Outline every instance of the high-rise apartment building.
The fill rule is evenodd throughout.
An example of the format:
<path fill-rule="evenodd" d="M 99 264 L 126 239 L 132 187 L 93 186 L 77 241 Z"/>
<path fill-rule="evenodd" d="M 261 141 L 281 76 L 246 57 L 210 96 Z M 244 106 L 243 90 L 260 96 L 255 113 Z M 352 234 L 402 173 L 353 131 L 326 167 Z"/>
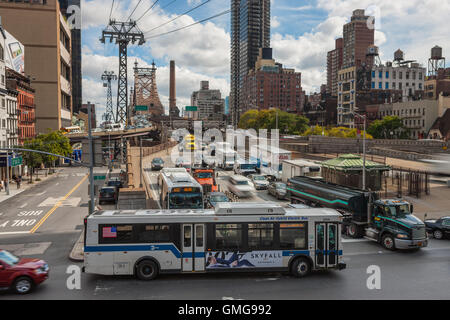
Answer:
<path fill-rule="evenodd" d="M 201 81 L 201 85 L 200 90 L 192 93 L 191 100 L 191 105 L 197 107 L 198 115 L 199 120 L 209 120 L 222 121 L 224 117 L 225 100 L 222 99 L 220 90 L 209 89 L 209 81 Z"/>
<path fill-rule="evenodd" d="M 353 66 L 359 67 L 366 62 L 367 51 L 369 47 L 374 45 L 374 33 L 375 29 L 374 26 L 375 22 L 374 17 L 366 16 L 364 10 L 359 9 L 354 11 L 350 22 L 344 25 L 343 30 L 343 67 L 345 68 Z"/>
<path fill-rule="evenodd" d="M 81 12 L 81 0 L 59 0 L 61 12 L 67 19 L 70 19 L 73 24 L 71 30 L 72 64 L 72 100 L 73 112 L 77 113 L 82 106 L 82 73 L 81 66 L 82 62 L 81 51 L 81 21 L 77 21 L 76 19 L 82 19 L 78 16 Z"/>
<path fill-rule="evenodd" d="M 297 72 L 293 69 L 284 68 L 280 63 L 276 63 L 272 56 L 272 48 L 261 48 L 260 53 L 254 67 L 248 73 L 244 78 L 242 89 L 241 99 L 242 113 L 252 109 L 265 109 L 276 108 L 288 112 L 300 114 L 302 111 L 303 93 L 301 83 L 301 73 Z"/>
<path fill-rule="evenodd" d="M 36 91 L 35 97 L 36 109 L 36 133 L 43 133 L 50 129 L 55 130 L 71 125 L 72 111 L 72 82 L 71 31 L 67 22 L 61 13 L 58 0 L 38 0 L 26 2 L 13 2 L 1 0 L 0 5 L 3 26 L 25 46 L 25 75 L 31 77 L 33 87 Z"/>
<path fill-rule="evenodd" d="M 240 102 L 242 93 L 241 90 L 245 76 L 255 65 L 259 52 L 260 48 L 270 48 L 270 0 L 231 0 L 231 78 L 230 101 L 230 107 L 232 123 L 237 125 L 239 117 L 242 112 L 242 106 Z"/>
<path fill-rule="evenodd" d="M 338 38 L 335 42 L 335 49 L 328 52 L 327 57 L 327 83 L 326 90 L 329 95 L 334 96 L 338 96 L 338 71 L 341 69 L 343 61 L 343 38 Z"/>

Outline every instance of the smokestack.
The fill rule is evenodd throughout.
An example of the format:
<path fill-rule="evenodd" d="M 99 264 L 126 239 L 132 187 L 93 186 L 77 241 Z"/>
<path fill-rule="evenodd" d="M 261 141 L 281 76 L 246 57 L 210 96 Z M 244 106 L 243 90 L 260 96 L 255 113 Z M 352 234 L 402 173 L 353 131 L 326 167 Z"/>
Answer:
<path fill-rule="evenodd" d="M 170 79 L 169 106 L 169 111 L 171 111 L 175 109 L 176 107 L 176 96 L 175 69 L 175 61 L 171 60 L 170 63 Z"/>

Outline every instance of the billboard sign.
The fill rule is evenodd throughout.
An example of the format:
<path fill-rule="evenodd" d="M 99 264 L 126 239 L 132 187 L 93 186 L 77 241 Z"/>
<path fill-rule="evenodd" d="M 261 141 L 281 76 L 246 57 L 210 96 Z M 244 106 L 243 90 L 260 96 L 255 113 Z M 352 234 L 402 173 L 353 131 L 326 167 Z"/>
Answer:
<path fill-rule="evenodd" d="M 24 74 L 25 70 L 24 69 L 24 46 L 13 36 L 5 30 L 6 38 L 5 43 L 6 49 L 5 47 L 6 55 L 6 66 L 11 69 L 19 73 Z"/>

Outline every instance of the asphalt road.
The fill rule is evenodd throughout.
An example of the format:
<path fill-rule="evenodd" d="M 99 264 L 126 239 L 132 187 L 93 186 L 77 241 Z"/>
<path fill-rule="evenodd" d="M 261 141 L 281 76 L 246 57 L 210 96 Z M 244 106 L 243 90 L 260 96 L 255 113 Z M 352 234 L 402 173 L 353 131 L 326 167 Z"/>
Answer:
<path fill-rule="evenodd" d="M 418 251 L 406 252 L 392 252 L 382 249 L 378 244 L 363 240 L 344 242 L 344 256 L 347 263 L 347 269 L 340 271 L 317 272 L 304 279 L 294 278 L 287 274 L 273 273 L 196 274 L 163 275 L 150 282 L 141 281 L 129 276 L 104 276 L 81 273 L 80 290 L 67 288 L 66 282 L 70 275 L 66 273 L 68 267 L 75 265 L 81 267 L 82 263 L 74 263 L 68 259 L 68 255 L 80 232 L 72 231 L 61 233 L 17 235 L 0 238 L 1 244 L 6 245 L 25 243 L 37 252 L 38 244 L 49 244 L 41 254 L 25 255 L 45 259 L 50 265 L 50 278 L 30 294 L 19 299 L 105 299 L 200 300 L 242 299 L 249 300 L 338 299 L 450 299 L 450 240 L 439 241 L 431 239 L 429 247 Z M 379 266 L 381 273 L 381 289 L 369 290 L 366 285 L 368 277 L 367 268 L 373 265 Z M 17 299 L 18 296 L 9 292 L 0 292 L 0 299 Z"/>
<path fill-rule="evenodd" d="M 58 232 L 73 231 L 81 225 L 83 217 L 87 215 L 87 203 L 88 199 L 87 186 L 87 169 L 78 167 L 60 168 L 53 178 L 48 179 L 21 193 L 5 201 L 0 204 L 0 236 L 5 235 L 36 233 Z"/>
<path fill-rule="evenodd" d="M 71 275 L 66 272 L 72 266 L 80 268 L 83 264 L 70 261 L 68 257 L 73 245 L 80 236 L 82 220 L 87 213 L 87 182 L 84 178 L 85 169 L 77 168 L 69 168 L 63 170 L 58 176 L 1 204 L 1 223 L 15 219 L 23 210 L 34 211 L 44 210 L 37 216 L 35 224 L 19 228 L 7 227 L 0 235 L 0 247 L 5 248 L 21 256 L 41 258 L 50 264 L 50 278 L 29 295 L 20 297 L 20 299 L 123 299 L 220 300 L 224 299 L 265 300 L 328 299 L 346 299 L 350 300 L 365 299 L 450 299 L 450 240 L 430 240 L 428 247 L 417 251 L 387 251 L 377 244 L 363 239 L 345 239 L 343 244 L 344 258 L 348 268 L 340 271 L 317 272 L 304 279 L 298 279 L 286 274 L 272 273 L 194 274 L 162 275 L 153 281 L 147 282 L 140 281 L 130 276 L 113 277 L 80 273 L 80 289 L 67 287 L 67 281 Z M 380 289 L 369 290 L 366 282 L 370 276 L 368 268 L 374 265 L 380 268 Z M 18 299 L 18 296 L 10 292 L 0 292 L 0 300 Z M 255 197 L 258 201 L 272 199 L 265 191 L 258 191 Z M 47 215 L 46 219 L 36 228 L 40 221 Z M 36 232 L 29 233 L 34 227 Z"/>

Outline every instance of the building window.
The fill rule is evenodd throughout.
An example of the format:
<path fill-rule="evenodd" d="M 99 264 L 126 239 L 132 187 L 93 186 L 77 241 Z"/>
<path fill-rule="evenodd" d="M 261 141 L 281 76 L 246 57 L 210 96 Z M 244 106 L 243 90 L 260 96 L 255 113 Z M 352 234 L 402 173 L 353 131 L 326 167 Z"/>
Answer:
<path fill-rule="evenodd" d="M 379 82 L 379 89 L 382 89 L 382 82 Z"/>
<path fill-rule="evenodd" d="M 375 89 L 375 82 L 372 82 L 372 89 Z"/>
<path fill-rule="evenodd" d="M 385 89 L 389 89 L 389 84 L 387 81 L 385 84 Z"/>
<path fill-rule="evenodd" d="M 389 79 L 389 71 L 386 71 L 386 79 Z"/>

